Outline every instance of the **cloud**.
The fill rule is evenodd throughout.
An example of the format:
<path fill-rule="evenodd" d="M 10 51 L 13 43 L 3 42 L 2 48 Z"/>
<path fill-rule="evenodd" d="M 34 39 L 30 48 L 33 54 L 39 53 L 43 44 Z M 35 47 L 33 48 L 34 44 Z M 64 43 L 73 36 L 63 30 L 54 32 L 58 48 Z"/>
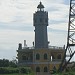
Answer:
<path fill-rule="evenodd" d="M 34 29 L 34 27 L 30 24 L 23 23 L 17 22 L 15 22 L 11 23 L 13 22 L 9 23 L 0 22 L 0 29 L 3 30 L 1 29 L 11 30 L 9 29 L 13 30 L 26 31 L 33 31 Z"/>
<path fill-rule="evenodd" d="M 25 1 L 26 0 L 6 0 L 8 1 L 3 0 L 2 3 L 2 4 L 0 8 L 3 8 L 0 13 L 1 15 L 0 14 L 0 19 L 1 23 L 0 24 L 3 22 L 8 23 L 8 25 L 6 24 L 8 28 L 12 28 L 11 27 L 15 29 L 18 25 L 22 28 L 21 29 L 23 28 L 24 31 L 24 24 L 28 26 L 29 25 L 33 26 L 33 12 L 37 11 L 36 10 L 36 8 L 39 2 L 38 0 L 34 1 L 36 0 L 31 0 L 33 1 L 29 0 Z M 43 4 L 45 5 L 47 10 L 49 14 L 49 25 L 51 25 L 56 24 L 57 26 L 57 22 L 60 26 L 60 23 L 65 23 L 66 22 L 67 24 L 68 20 L 68 5 L 64 4 L 63 5 L 63 0 L 55 0 L 57 1 L 53 0 L 49 0 L 45 1 L 47 0 L 42 0 Z"/>
<path fill-rule="evenodd" d="M 32 31 L 6 30 L 6 29 L 2 29 L 2 30 L 0 30 L 0 34 L 1 36 L 0 36 L 0 58 L 6 58 L 11 60 L 13 58 L 14 55 L 16 57 L 17 56 L 17 52 L 16 51 L 18 49 L 18 44 L 21 43 L 23 44 L 24 40 L 27 40 L 27 44 L 30 47 L 32 46 L 32 41 L 34 41 L 34 32 L 31 32 Z M 29 35 L 32 34 L 32 36 Z M 30 38 L 31 38 L 31 39 Z M 24 45 L 23 46 L 24 46 Z M 10 56 L 10 57 L 9 57 Z"/>
<path fill-rule="evenodd" d="M 34 0 L 31 1 L 31 0 L 24 1 L 26 0 L 6 0 L 8 1 L 3 0 L 1 3 L 0 9 L 1 8 L 2 8 L 0 12 L 1 16 L 0 14 L 0 21 L 3 22 L 1 21 L 6 22 L 16 21 L 29 22 L 30 21 L 30 24 L 32 22 L 33 12 L 35 12 L 37 6 L 39 2 L 38 0 L 34 1 Z M 67 7 L 67 5 L 63 4 L 63 0 L 55 0 L 57 1 L 53 0 L 49 0 L 45 1 L 47 0 L 42 0 L 43 4 L 45 5 L 48 10 L 50 13 L 51 15 L 51 11 L 49 11 L 50 10 L 54 11 L 50 8 L 56 9 L 54 10 L 58 10 L 58 12 L 54 13 L 54 15 L 57 14 L 63 15 L 62 16 L 66 13 L 63 13 L 62 10 L 65 12 Z M 61 13 L 62 13 L 64 14 L 59 14 Z M 29 21 L 28 20 L 29 18 Z"/>
<path fill-rule="evenodd" d="M 48 40 L 50 43 L 51 46 L 58 46 L 58 47 L 63 47 L 64 45 L 66 45 L 66 42 L 67 42 L 67 38 L 66 39 L 67 35 L 62 33 L 60 34 L 60 33 L 55 33 L 55 32 L 48 32 L 48 34 L 49 36 L 48 36 Z M 60 43 L 60 42 L 62 42 Z M 60 31 L 59 31 L 60 32 Z M 63 36 L 64 36 L 64 37 Z M 62 37 L 63 37 L 63 38 Z"/>

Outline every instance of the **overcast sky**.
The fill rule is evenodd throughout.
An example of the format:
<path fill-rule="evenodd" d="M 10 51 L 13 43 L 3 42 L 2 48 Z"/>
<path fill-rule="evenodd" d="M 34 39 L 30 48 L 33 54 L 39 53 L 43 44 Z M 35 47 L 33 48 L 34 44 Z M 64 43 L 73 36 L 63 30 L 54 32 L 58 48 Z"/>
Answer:
<path fill-rule="evenodd" d="M 15 58 L 17 54 L 16 50 L 18 49 L 18 43 L 22 43 L 23 45 L 23 41 L 26 40 L 27 40 L 27 44 L 30 48 L 32 46 L 32 42 L 33 42 L 35 37 L 34 34 L 33 17 L 33 12 L 34 14 L 36 10 L 37 12 L 37 7 L 40 1 L 40 0 L 0 0 L 0 58 L 4 58 L 11 59 Z M 49 18 L 48 35 L 48 40 L 50 41 L 50 45 L 55 46 L 59 46 L 63 47 L 63 45 L 66 45 L 68 24 L 69 8 L 69 0 L 41 0 L 42 2 L 45 7 L 45 11 L 48 11 Z"/>

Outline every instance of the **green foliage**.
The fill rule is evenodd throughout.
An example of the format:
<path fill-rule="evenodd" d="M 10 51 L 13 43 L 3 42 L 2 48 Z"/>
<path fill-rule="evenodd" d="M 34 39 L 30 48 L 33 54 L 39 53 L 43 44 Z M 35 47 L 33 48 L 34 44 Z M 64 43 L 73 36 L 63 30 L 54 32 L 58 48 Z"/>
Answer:
<path fill-rule="evenodd" d="M 10 61 L 7 59 L 0 59 L 0 67 L 17 67 L 17 64 L 15 62 L 11 61 Z"/>
<path fill-rule="evenodd" d="M 71 62 L 73 65 L 69 67 L 66 68 L 64 74 L 63 72 L 61 73 L 57 73 L 57 72 L 54 74 L 52 75 L 75 75 L 75 62 Z"/>
<path fill-rule="evenodd" d="M 31 69 L 26 67 L 18 67 L 20 68 L 16 67 L 18 68 L 8 67 L 1 67 L 0 70 L 0 74 L 13 74 L 17 73 L 20 74 L 18 73 L 24 74 L 28 74 L 32 73 Z M 33 73 L 32 75 L 34 75 Z"/>
<path fill-rule="evenodd" d="M 1 69 L 0 67 L 0 74 L 8 74 L 19 73 L 19 70 L 16 68 L 6 68 L 2 67 Z"/>
<path fill-rule="evenodd" d="M 31 74 L 29 75 L 34 75 L 30 68 L 26 67 L 17 67 L 17 61 L 15 60 L 10 61 L 7 59 L 0 59 L 0 75 L 4 74 L 2 75 L 6 74 L 4 75 L 8 74 L 6 75 L 10 74 L 8 75 L 19 75 L 20 72 L 22 74 L 20 75 L 24 74 L 22 75 L 26 74 L 24 75 L 29 74 L 27 75 Z"/>
<path fill-rule="evenodd" d="M 75 72 L 73 72 L 69 71 L 71 72 L 60 73 L 52 74 L 55 75 L 75 75 Z"/>
<path fill-rule="evenodd" d="M 27 68 L 21 67 L 20 66 L 19 71 L 22 73 L 28 74 L 31 73 L 31 69 L 26 67 Z"/>
<path fill-rule="evenodd" d="M 15 62 L 10 61 L 9 63 L 9 67 L 15 67 L 13 68 L 17 67 L 17 64 L 13 63 Z"/>
<path fill-rule="evenodd" d="M 5 59 L 0 59 L 0 67 L 8 67 L 9 65 L 9 60 Z"/>

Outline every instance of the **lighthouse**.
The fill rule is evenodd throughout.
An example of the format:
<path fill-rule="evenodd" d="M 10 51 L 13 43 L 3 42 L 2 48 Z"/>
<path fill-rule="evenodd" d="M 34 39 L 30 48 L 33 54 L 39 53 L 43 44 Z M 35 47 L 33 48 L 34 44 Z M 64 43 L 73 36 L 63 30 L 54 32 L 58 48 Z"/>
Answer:
<path fill-rule="evenodd" d="M 44 11 L 44 6 L 41 1 L 40 3 L 37 7 L 37 11 L 34 13 L 33 18 L 33 24 L 35 27 L 35 31 L 34 29 L 35 33 L 35 47 L 36 49 L 43 48 L 48 48 L 48 40 L 47 33 L 48 19 L 48 12 L 46 11 Z"/>
<path fill-rule="evenodd" d="M 44 11 L 44 5 L 42 3 L 41 1 L 37 7 L 37 11 L 33 14 L 33 25 L 35 28 L 35 42 L 33 42 L 33 46 L 32 47 L 28 47 L 26 43 L 26 40 L 24 40 L 24 46 L 23 48 L 21 43 L 19 43 L 19 46 L 17 52 L 18 52 L 17 56 L 18 62 L 18 66 L 19 66 L 23 67 L 21 66 L 31 67 L 31 68 L 35 73 L 35 75 L 51 75 L 51 73 L 53 73 L 55 69 L 58 70 L 59 66 L 60 65 L 63 58 L 65 52 L 65 48 L 63 47 L 52 46 L 50 45 L 49 47 L 48 42 L 47 30 L 48 22 L 48 12 L 46 11 Z M 32 40 L 31 37 L 30 39 Z"/>

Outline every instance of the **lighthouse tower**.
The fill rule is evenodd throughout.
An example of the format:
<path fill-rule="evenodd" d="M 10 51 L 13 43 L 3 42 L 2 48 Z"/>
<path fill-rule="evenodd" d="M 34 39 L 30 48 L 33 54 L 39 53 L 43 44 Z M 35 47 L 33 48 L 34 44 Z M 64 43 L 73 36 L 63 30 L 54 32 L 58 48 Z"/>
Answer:
<path fill-rule="evenodd" d="M 20 66 L 23 67 L 21 66 L 31 67 L 31 68 L 35 73 L 35 75 L 52 75 L 50 74 L 54 72 L 54 70 L 58 70 L 60 64 L 64 56 L 65 50 L 65 48 L 63 47 L 49 46 L 48 48 L 48 39 L 47 34 L 48 18 L 48 12 L 44 11 L 44 5 L 43 7 L 42 3 L 41 1 L 37 7 L 37 11 L 33 14 L 33 24 L 35 28 L 35 42 L 33 42 L 33 47 L 28 47 L 26 43 L 26 40 L 24 40 L 24 46 L 23 48 L 21 43 L 19 43 L 19 46 L 17 52 L 18 52 L 17 56 L 18 62 L 18 66 Z"/>
<path fill-rule="evenodd" d="M 34 23 L 33 24 L 35 27 L 35 31 L 34 29 L 35 33 L 35 47 L 36 49 L 43 48 L 48 48 L 48 40 L 47 33 L 48 19 L 48 12 L 44 11 L 44 5 L 42 5 L 41 1 L 40 3 L 37 7 L 37 10 L 34 14 L 33 21 Z"/>

